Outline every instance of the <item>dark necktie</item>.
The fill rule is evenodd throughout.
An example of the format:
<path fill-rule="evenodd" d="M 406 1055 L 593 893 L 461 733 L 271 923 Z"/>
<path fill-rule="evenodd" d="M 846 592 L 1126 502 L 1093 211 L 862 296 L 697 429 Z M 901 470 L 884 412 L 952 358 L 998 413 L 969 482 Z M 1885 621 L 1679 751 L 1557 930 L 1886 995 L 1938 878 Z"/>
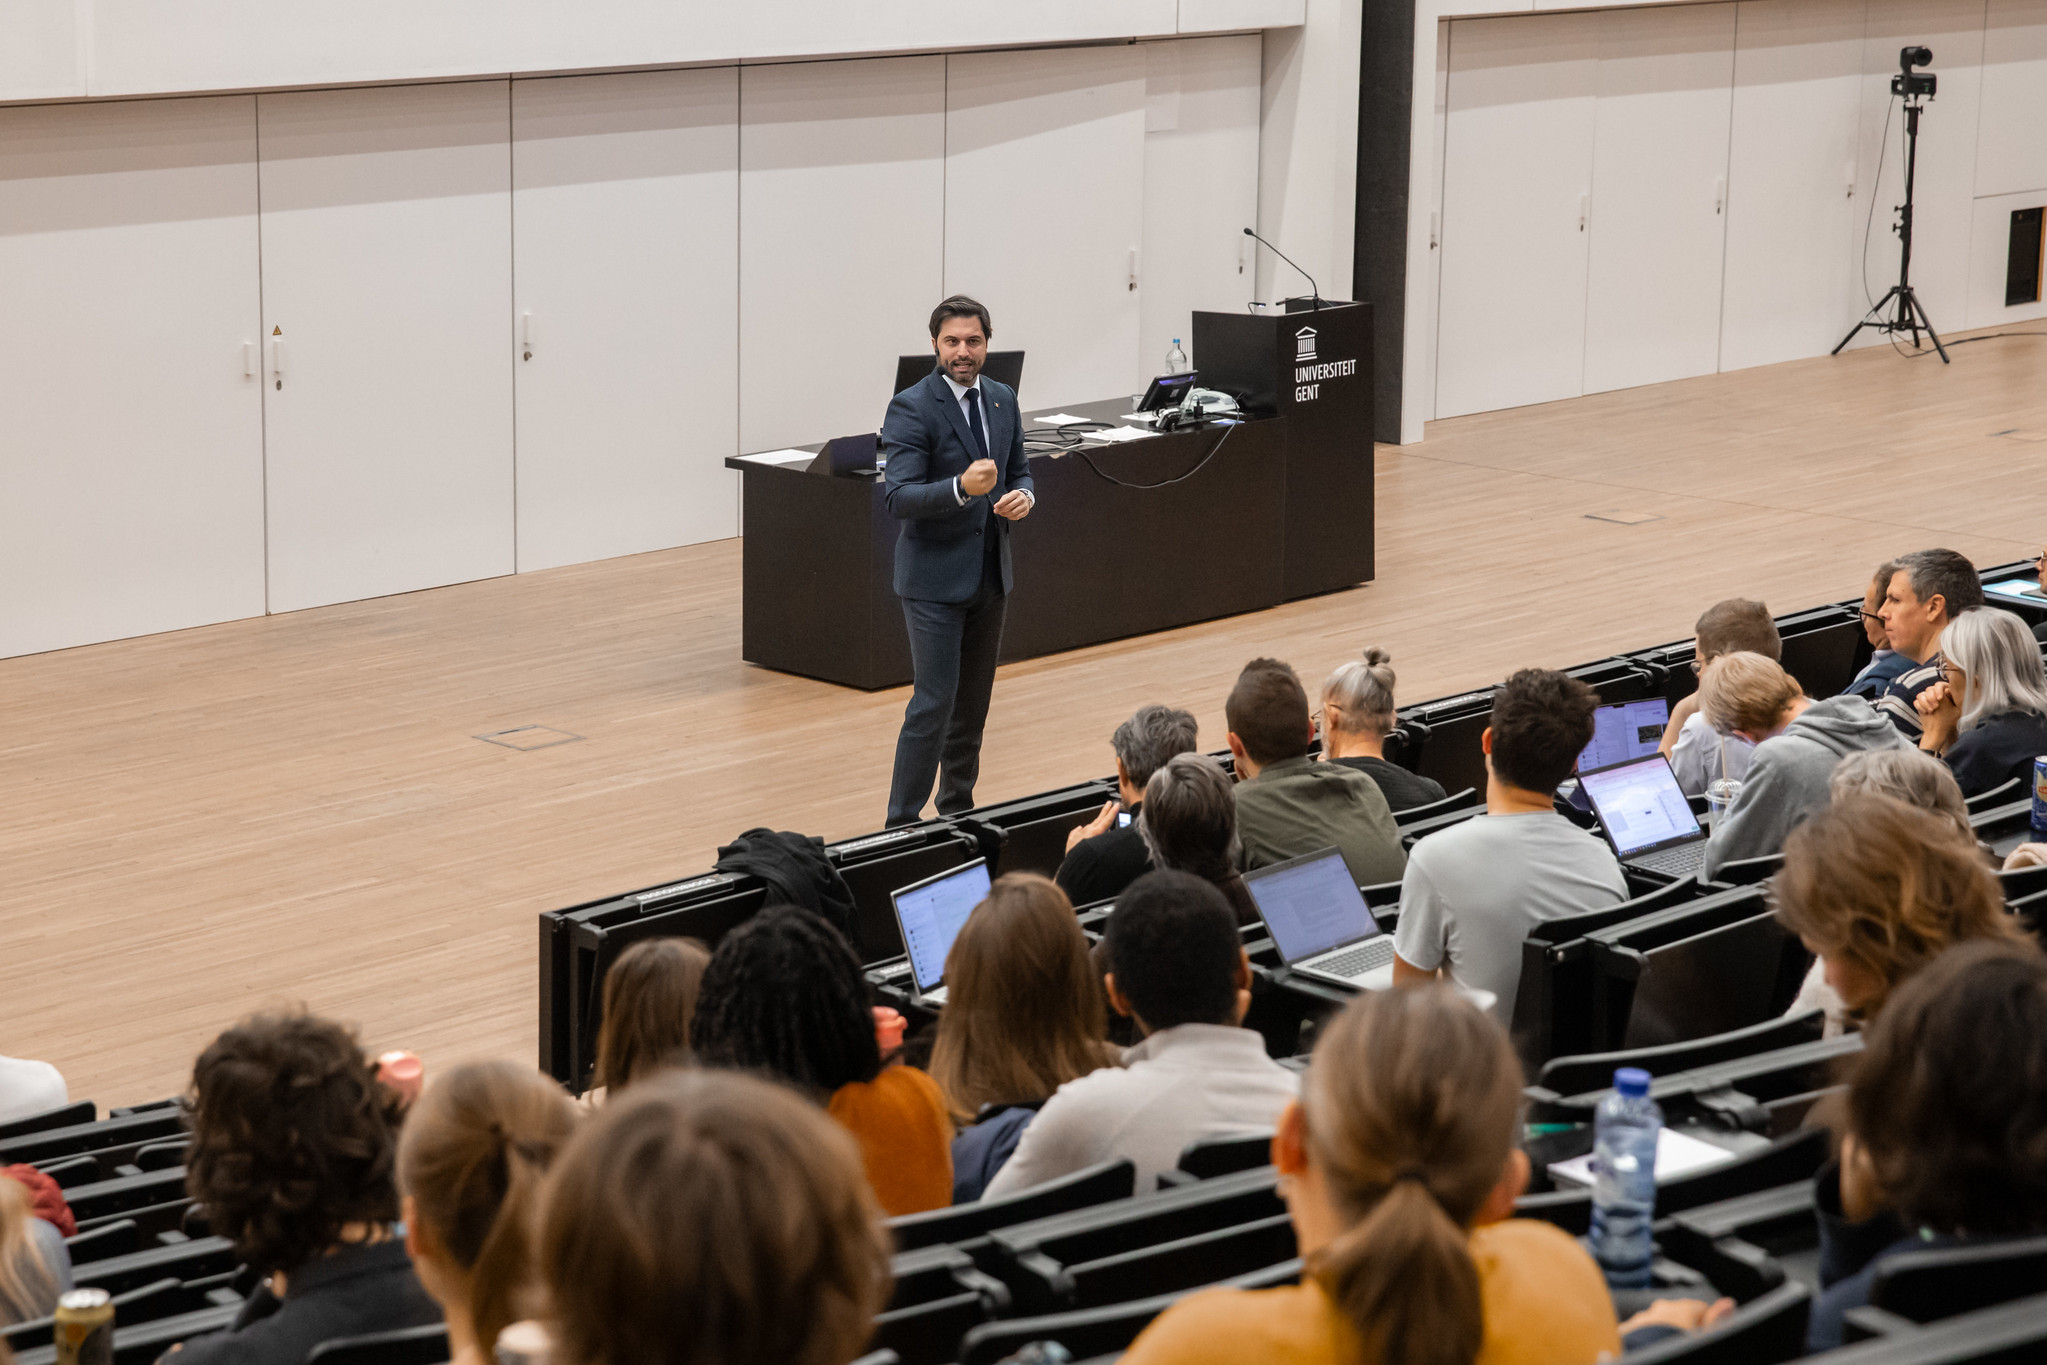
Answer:
<path fill-rule="evenodd" d="M 989 458 L 989 448 L 982 421 L 980 405 L 980 394 L 977 385 L 965 391 L 968 422 L 980 458 L 984 459 Z"/>

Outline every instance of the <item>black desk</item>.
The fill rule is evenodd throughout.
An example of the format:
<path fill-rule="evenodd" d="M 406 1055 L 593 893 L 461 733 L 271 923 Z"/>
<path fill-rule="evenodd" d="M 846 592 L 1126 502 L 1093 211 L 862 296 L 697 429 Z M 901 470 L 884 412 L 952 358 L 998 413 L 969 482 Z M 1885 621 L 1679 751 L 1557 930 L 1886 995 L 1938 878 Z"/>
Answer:
<path fill-rule="evenodd" d="M 1016 587 L 1009 604 L 1001 659 L 1008 662 L 1264 608 L 1373 578 L 1373 468 L 1368 307 L 1347 304 L 1311 314 L 1195 314 L 1196 355 L 1212 355 L 1225 374 L 1203 370 L 1203 381 L 1250 392 L 1275 414 L 1237 423 L 1030 456 L 1038 503 L 1030 516 L 1011 527 Z M 891 578 L 899 523 L 887 512 L 882 477 L 811 474 L 801 461 L 777 465 L 741 456 L 725 462 L 743 477 L 743 658 L 759 665 L 865 689 L 907 684 L 911 676 L 907 634 Z M 1116 425 L 1131 405 L 1127 398 L 1026 413 L 1027 441 L 1034 417 L 1057 410 Z M 1295 352 L 1306 349 L 1319 355 L 1314 383 L 1295 383 Z"/>

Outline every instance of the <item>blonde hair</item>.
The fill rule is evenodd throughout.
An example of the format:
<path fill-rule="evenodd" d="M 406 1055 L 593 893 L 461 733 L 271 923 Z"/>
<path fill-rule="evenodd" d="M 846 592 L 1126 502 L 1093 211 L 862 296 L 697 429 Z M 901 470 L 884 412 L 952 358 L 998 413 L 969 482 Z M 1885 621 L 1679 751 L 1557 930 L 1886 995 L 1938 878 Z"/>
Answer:
<path fill-rule="evenodd" d="M 1516 1055 L 1500 1025 L 1446 984 L 1363 994 L 1342 1011 L 1316 1049 L 1304 1083 L 1302 1101 L 1310 1160 L 1321 1174 L 1346 1228 L 1316 1256 L 1308 1269 L 1354 1328 L 1363 1347 L 1359 1361 L 1425 1365 L 1471 1365 L 1483 1341 L 1480 1277 L 1469 1251 L 1468 1231 L 1499 1182 L 1513 1148 L 1523 1077 Z"/>
<path fill-rule="evenodd" d="M 25 1184 L 0 1173 L 0 1324 L 12 1324 L 45 1315 L 53 1299 L 57 1283 L 31 1240 L 31 1222 L 35 1218 L 33 1196 Z"/>
<path fill-rule="evenodd" d="M 1837 763 L 1829 781 L 1829 798 L 1836 801 L 1855 793 L 1872 793 L 1889 797 L 1942 818 L 1952 826 L 1955 832 L 1973 845 L 1975 841 L 1963 792 L 1947 765 L 1921 750 L 1901 748 L 1897 749 L 1860 751 L 1846 756 Z"/>
<path fill-rule="evenodd" d="M 1341 665 L 1329 675 L 1322 688 L 1322 703 L 1326 707 L 1334 703 L 1343 718 L 1342 730 L 1347 733 L 1389 734 L 1395 725 L 1395 675 L 1388 650 L 1374 646 L 1364 650 L 1362 661 L 1354 660 Z"/>
<path fill-rule="evenodd" d="M 1012 874 L 996 879 L 987 898 L 972 911 L 955 940 L 946 961 L 947 1005 L 940 1017 L 929 1069 L 959 1122 L 969 1122 L 986 1104 L 1034 1102 L 1046 1099 L 1064 1083 L 1116 1062 L 1117 1053 L 1106 1041 L 1106 1013 L 1100 980 L 1089 961 L 1089 945 L 1066 895 L 1051 881 L 1035 874 Z"/>
<path fill-rule="evenodd" d="M 526 1316 L 524 1301 L 532 1282 L 531 1210 L 544 1170 L 575 1129 L 578 1110 L 560 1086 L 529 1068 L 506 1060 L 460 1066 L 431 1083 L 408 1113 L 399 1148 L 398 1171 L 402 1190 L 413 1198 L 417 1212 L 468 1279 L 469 1304 L 480 1342 L 493 1343 L 504 1328 Z"/>
<path fill-rule="evenodd" d="M 1722 734 L 1737 730 L 1760 737 L 1777 728 L 1783 711 L 1803 694 L 1800 684 L 1775 661 L 1753 651 L 1736 651 L 1718 656 L 1703 670 L 1698 690 L 1700 712 L 1714 729 Z"/>

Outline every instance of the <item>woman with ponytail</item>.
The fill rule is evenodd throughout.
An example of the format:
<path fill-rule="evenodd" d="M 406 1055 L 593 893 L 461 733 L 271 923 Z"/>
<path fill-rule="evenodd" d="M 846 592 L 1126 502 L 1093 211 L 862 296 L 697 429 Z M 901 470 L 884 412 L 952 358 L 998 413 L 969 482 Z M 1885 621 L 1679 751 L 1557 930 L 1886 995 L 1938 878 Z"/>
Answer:
<path fill-rule="evenodd" d="M 535 1193 L 554 1154 L 575 1130 L 578 1109 L 557 1084 L 524 1066 L 502 1060 L 459 1067 L 431 1084 L 408 1115 L 397 1161 L 407 1242 L 420 1280 L 445 1313 L 453 1365 L 486 1365 L 502 1329 L 524 1318 L 533 1265 L 530 1222 Z"/>
<path fill-rule="evenodd" d="M 1283 1114 L 1272 1147 L 1307 1270 L 1300 1286 L 1258 1291 L 1216 1290 L 1193 1296 L 1166 1313 L 1133 1344 L 1124 1365 L 1215 1365 L 1254 1360 L 1275 1365 L 1585 1365 L 1622 1349 L 1611 1301 L 1597 1266 L 1571 1237 L 1548 1223 L 1512 1219 L 1513 1204 L 1529 1178 L 1527 1158 L 1515 1146 L 1522 1073 L 1503 1028 L 1450 987 L 1433 985 L 1361 995 L 1334 1021 L 1317 1047 L 1298 1101 Z"/>

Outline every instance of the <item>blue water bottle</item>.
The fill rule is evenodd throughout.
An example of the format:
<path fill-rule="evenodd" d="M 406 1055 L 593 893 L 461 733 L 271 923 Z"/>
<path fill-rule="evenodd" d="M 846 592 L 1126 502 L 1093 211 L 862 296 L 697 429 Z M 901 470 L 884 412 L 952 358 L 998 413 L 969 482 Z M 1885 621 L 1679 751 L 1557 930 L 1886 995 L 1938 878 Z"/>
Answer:
<path fill-rule="evenodd" d="M 2031 826 L 2033 841 L 2047 841 L 2047 755 L 2035 758 L 2032 777 L 2032 790 Z"/>
<path fill-rule="evenodd" d="M 1651 1076 L 1640 1068 L 1619 1068 L 1614 1075 L 1614 1091 L 1601 1101 L 1595 1112 L 1594 1186 L 1590 1242 L 1592 1251 L 1612 1288 L 1645 1288 L 1651 1283 L 1652 1232 L 1655 1198 L 1655 1159 L 1663 1120 L 1661 1110 L 1649 1096 Z"/>

